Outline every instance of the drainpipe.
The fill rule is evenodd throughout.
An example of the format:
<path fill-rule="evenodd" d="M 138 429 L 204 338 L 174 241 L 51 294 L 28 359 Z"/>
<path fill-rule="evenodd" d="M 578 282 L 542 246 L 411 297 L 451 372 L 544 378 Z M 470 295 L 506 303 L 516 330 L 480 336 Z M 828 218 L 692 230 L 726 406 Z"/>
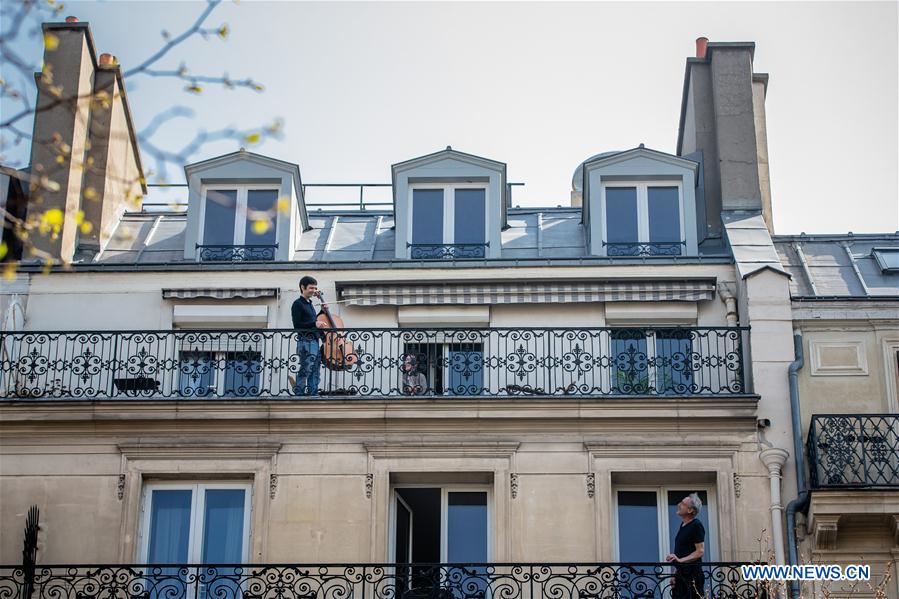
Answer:
<path fill-rule="evenodd" d="M 760 452 L 760 458 L 767 468 L 769 473 L 770 493 L 771 505 L 772 535 L 774 546 L 776 564 L 785 564 L 785 558 L 782 517 L 784 508 L 782 504 L 781 491 L 782 468 L 790 453 L 780 448 L 770 447 Z"/>
<path fill-rule="evenodd" d="M 801 417 L 799 401 L 798 380 L 798 372 L 804 365 L 804 356 L 801 333 L 797 328 L 793 334 L 795 360 L 789 365 L 789 393 L 791 409 L 791 417 L 794 446 L 793 450 L 799 496 L 788 504 L 786 510 L 786 518 L 789 560 L 790 565 L 798 565 L 798 551 L 796 534 L 795 515 L 797 511 L 807 513 L 810 497 L 806 482 L 803 446 L 801 432 Z M 800 599 L 800 588 L 799 581 L 791 581 L 790 590 L 791 599 Z"/>

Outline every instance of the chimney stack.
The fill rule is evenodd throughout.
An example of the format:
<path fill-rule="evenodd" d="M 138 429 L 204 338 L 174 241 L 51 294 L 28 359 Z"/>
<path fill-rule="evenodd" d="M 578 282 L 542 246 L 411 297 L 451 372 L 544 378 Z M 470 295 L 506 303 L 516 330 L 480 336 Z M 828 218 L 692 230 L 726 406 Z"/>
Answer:
<path fill-rule="evenodd" d="M 705 59 L 707 54 L 707 47 L 709 42 L 708 38 L 704 37 L 699 37 L 695 39 L 696 47 L 696 58 Z"/>
<path fill-rule="evenodd" d="M 105 245 L 123 212 L 130 205 L 137 207 L 146 190 L 134 130 L 117 59 L 111 54 L 104 54 L 97 58 L 89 25 L 67 16 L 65 23 L 44 23 L 44 35 L 57 41 L 45 49 L 43 73 L 37 73 L 38 95 L 31 155 L 32 181 L 29 192 L 27 218 L 32 222 L 43 223 L 45 229 L 32 235 L 31 241 L 40 253 L 37 258 L 49 257 L 66 262 L 76 259 L 88 259 Z"/>

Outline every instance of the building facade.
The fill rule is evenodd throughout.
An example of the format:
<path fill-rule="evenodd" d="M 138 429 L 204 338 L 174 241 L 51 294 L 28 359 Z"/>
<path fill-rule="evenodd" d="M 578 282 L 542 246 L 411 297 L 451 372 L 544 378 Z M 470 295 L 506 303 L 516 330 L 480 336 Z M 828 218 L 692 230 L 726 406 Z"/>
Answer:
<path fill-rule="evenodd" d="M 17 207 L 23 218 L 57 207 L 65 217 L 37 249 L 71 264 L 45 272 L 25 254 L 16 280 L 4 285 L 0 394 L 2 563 L 17 564 L 23 553 L 19 531 L 32 504 L 40 509 L 37 564 L 93 564 L 5 576 L 0 589 L 98 596 L 115 580 L 132 594 L 302 595 L 363 594 L 485 597 L 493 593 L 642 596 L 673 591 L 678 570 L 664 564 L 678 529 L 676 505 L 694 491 L 703 501 L 705 591 L 726 596 L 758 594 L 761 588 L 740 578 L 736 563 L 787 560 L 784 504 L 805 489 L 795 467 L 790 372 L 797 362 L 792 328 L 813 327 L 785 239 L 772 238 L 764 108 L 767 77 L 752 72 L 753 43 L 702 43 L 687 61 L 676 155 L 640 147 L 594 155 L 575 168 L 569 208 L 513 208 L 505 163 L 449 148 L 392 165 L 389 210 L 313 208 L 298 165 L 243 150 L 185 166 L 188 203 L 180 210 L 141 210 L 142 170 L 118 66 L 96 57 L 86 23 L 51 24 L 61 47 L 45 57 L 82 86 L 118 86 L 109 112 L 82 126 L 76 110 L 52 108 L 37 114 L 36 132 L 62 132 L 66 147 L 105 153 L 84 176 L 73 158 L 42 172 L 58 185 L 35 185 Z M 300 345 L 310 333 L 293 329 L 291 315 L 301 275 L 312 275 L 346 326 L 328 334 L 317 395 L 303 395 Z M 896 560 L 896 535 L 869 531 L 885 521 L 896 531 L 895 420 L 889 419 L 893 471 L 876 492 L 851 491 L 848 503 L 880 506 L 882 518 L 846 520 L 848 548 L 861 536 L 878 546 L 877 568 Z M 875 328 L 858 337 L 887 348 L 898 295 L 897 274 L 884 270 Z M 871 389 L 854 411 L 895 411 L 895 382 L 870 355 Z M 817 404 L 816 370 L 799 371 L 804 436 L 811 412 L 832 410 L 841 400 Z M 833 506 L 813 485 L 807 523 L 815 535 L 835 528 Z M 34 148 L 31 168 L 58 163 Z M 892 396 L 875 385 L 892 380 Z M 899 247 L 895 235 L 877 241 Z M 227 564 L 203 569 L 184 564 Z"/>

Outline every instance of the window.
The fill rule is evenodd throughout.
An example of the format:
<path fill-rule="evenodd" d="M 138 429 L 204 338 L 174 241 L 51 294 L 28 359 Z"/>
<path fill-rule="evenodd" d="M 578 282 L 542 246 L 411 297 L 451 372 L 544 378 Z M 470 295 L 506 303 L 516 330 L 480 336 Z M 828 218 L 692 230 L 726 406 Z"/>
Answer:
<path fill-rule="evenodd" d="M 490 529 L 489 492 L 487 488 L 470 486 L 448 487 L 417 486 L 396 488 L 393 492 L 392 513 L 393 526 L 391 532 L 392 549 L 391 554 L 396 564 L 484 563 L 490 560 Z M 454 573 L 454 569 L 421 567 L 407 569 L 399 568 L 397 572 L 398 595 L 409 597 L 444 597 L 461 599 L 480 596 L 486 591 L 487 579 L 476 575 L 483 569 L 468 567 Z"/>
<path fill-rule="evenodd" d="M 279 191 L 278 186 L 243 186 L 226 185 L 222 186 L 204 186 L 203 191 L 203 201 L 201 205 L 201 233 L 198 245 L 201 249 L 199 256 L 200 260 L 274 260 L 277 246 L 277 202 Z M 270 224 L 266 227 L 254 226 L 255 221 L 268 220 Z"/>
<path fill-rule="evenodd" d="M 611 332 L 611 371 L 613 392 L 623 394 L 689 394 L 693 386 L 693 355 L 692 332 L 687 329 L 616 329 Z"/>
<path fill-rule="evenodd" d="M 408 343 L 404 345 L 403 367 L 414 372 L 404 372 L 405 377 L 423 375 L 424 381 L 417 377 L 415 386 L 401 383 L 399 387 L 402 392 L 408 394 L 433 394 L 478 395 L 484 392 L 484 358 L 483 343 L 454 343 Z M 411 393 L 409 388 L 422 387 L 423 393 Z"/>
<path fill-rule="evenodd" d="M 242 397 L 260 395 L 260 376 L 262 369 L 262 356 L 256 351 L 181 351 L 179 372 L 180 376 L 179 390 L 181 395 L 185 397 L 229 396 Z"/>
<path fill-rule="evenodd" d="M 151 483 L 144 488 L 142 518 L 141 563 L 154 564 L 230 564 L 245 563 L 248 557 L 250 500 L 250 483 Z"/>
<path fill-rule="evenodd" d="M 872 254 L 875 258 L 882 272 L 888 272 L 892 273 L 899 272 L 899 247 L 894 247 L 890 248 L 884 247 L 872 249 Z"/>
<path fill-rule="evenodd" d="M 619 487 L 614 490 L 615 546 L 616 561 L 626 564 L 641 563 L 662 563 L 667 554 L 673 552 L 674 542 L 682 520 L 676 515 L 677 504 L 685 497 L 696 491 L 704 504 L 698 519 L 702 523 L 706 532 L 704 562 L 716 561 L 717 553 L 717 521 L 714 494 L 710 488 L 679 486 L 656 487 Z M 633 583 L 635 596 L 643 596 L 636 592 L 642 589 L 644 594 L 646 579 L 642 575 L 652 575 L 652 567 L 642 571 L 637 567 L 625 575 Z M 706 576 L 706 591 L 710 583 L 709 576 Z M 671 581 L 666 576 L 666 583 Z"/>
<path fill-rule="evenodd" d="M 602 186 L 602 205 L 604 228 L 603 244 L 608 256 L 669 255 L 681 255 L 685 246 L 685 238 L 683 226 L 681 183 L 676 182 L 659 182 L 647 183 L 621 182 L 607 183 Z"/>
<path fill-rule="evenodd" d="M 411 206 L 409 256 L 414 259 L 480 258 L 486 256 L 487 191 L 485 187 L 471 184 L 440 186 L 411 186 Z"/>

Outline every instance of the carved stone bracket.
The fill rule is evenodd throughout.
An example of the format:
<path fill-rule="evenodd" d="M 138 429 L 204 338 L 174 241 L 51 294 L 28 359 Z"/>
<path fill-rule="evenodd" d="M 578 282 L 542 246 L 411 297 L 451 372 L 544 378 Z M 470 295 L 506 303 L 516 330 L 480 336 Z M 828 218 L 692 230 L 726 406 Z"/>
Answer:
<path fill-rule="evenodd" d="M 593 499 L 595 495 L 595 473 L 586 473 L 586 490 L 588 498 Z"/>
<path fill-rule="evenodd" d="M 516 499 L 518 495 L 519 485 L 519 475 L 516 473 L 510 473 L 510 485 L 511 495 L 512 499 Z"/>
<path fill-rule="evenodd" d="M 814 531 L 816 548 L 820 550 L 831 550 L 836 549 L 836 543 L 838 531 L 838 524 L 840 516 L 834 515 L 823 516 L 819 515 L 815 519 Z"/>
<path fill-rule="evenodd" d="M 742 477 L 737 473 L 733 473 L 733 479 L 734 493 L 736 498 L 740 498 L 742 491 Z"/>
<path fill-rule="evenodd" d="M 124 496 L 125 489 L 126 483 L 126 474 L 119 474 L 117 482 L 117 497 L 119 501 L 123 500 Z"/>
<path fill-rule="evenodd" d="M 371 473 L 367 473 L 365 479 L 365 495 L 367 499 L 371 499 L 373 492 L 373 487 L 374 475 Z"/>
<path fill-rule="evenodd" d="M 274 499 L 276 497 L 278 482 L 278 474 L 272 473 L 270 474 L 269 489 L 270 499 Z"/>

